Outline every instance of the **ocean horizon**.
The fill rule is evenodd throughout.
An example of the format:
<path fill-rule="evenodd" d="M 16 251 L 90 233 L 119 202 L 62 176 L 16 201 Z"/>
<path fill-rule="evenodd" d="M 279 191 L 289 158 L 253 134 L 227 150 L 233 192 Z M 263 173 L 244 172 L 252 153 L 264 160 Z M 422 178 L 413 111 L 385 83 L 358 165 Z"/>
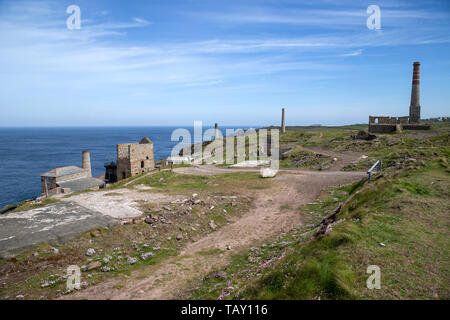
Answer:
<path fill-rule="evenodd" d="M 105 172 L 104 163 L 109 160 L 116 160 L 116 144 L 137 142 L 145 136 L 151 139 L 154 145 L 154 155 L 155 161 L 170 156 L 172 148 L 180 141 L 171 141 L 171 133 L 178 128 L 183 128 L 189 130 L 193 140 L 193 126 L 132 126 L 126 127 L 82 126 L 72 127 L 0 127 L 0 208 L 40 196 L 41 188 L 40 175 L 54 168 L 72 165 L 81 166 L 81 154 L 83 150 L 90 150 L 92 176 L 97 177 Z M 218 129 L 246 129 L 252 126 L 223 126 Z M 203 132 L 208 129 L 213 128 L 212 126 L 203 126 Z"/>

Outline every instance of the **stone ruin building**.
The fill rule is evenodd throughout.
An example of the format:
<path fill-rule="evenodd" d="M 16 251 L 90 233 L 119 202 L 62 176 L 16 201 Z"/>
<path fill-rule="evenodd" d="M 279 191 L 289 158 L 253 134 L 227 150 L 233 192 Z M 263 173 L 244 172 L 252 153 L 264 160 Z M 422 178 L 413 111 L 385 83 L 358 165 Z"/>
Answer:
<path fill-rule="evenodd" d="M 41 175 L 41 188 L 43 196 L 55 195 L 63 193 L 68 193 L 88 189 L 97 189 L 104 186 L 104 181 L 97 178 L 93 178 L 91 172 L 90 155 L 89 151 L 82 151 L 82 168 L 75 166 L 68 166 L 56 168 L 42 174 Z"/>
<path fill-rule="evenodd" d="M 412 89 L 411 94 L 411 102 L 409 112 L 409 116 L 396 117 L 382 116 L 369 116 L 369 133 L 388 133 L 396 131 L 409 130 L 426 130 L 431 129 L 429 125 L 421 122 L 420 114 L 421 110 L 420 101 L 420 62 L 414 62 L 413 67 Z"/>
<path fill-rule="evenodd" d="M 148 138 L 144 136 L 138 143 L 118 144 L 117 147 L 116 179 L 119 180 L 125 179 L 141 173 L 147 172 L 155 168 L 155 163 L 153 153 L 153 142 Z"/>
<path fill-rule="evenodd" d="M 90 154 L 89 151 L 82 151 L 82 167 L 74 166 L 75 165 L 56 168 L 41 174 L 41 185 L 42 195 L 46 197 L 63 193 L 68 193 L 88 189 L 97 189 L 105 186 L 105 182 L 114 182 L 134 176 L 140 173 L 147 172 L 155 168 L 153 152 L 153 143 L 149 138 L 145 137 L 136 143 L 120 144 L 117 145 L 117 162 L 109 161 L 104 164 L 106 170 L 104 179 L 96 178 L 92 177 L 91 170 Z"/>

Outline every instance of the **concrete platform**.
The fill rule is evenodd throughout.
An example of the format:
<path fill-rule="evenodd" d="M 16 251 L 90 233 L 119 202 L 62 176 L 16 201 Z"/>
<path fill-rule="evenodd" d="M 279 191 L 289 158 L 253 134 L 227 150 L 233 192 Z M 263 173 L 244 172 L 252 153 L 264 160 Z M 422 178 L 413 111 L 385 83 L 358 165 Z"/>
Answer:
<path fill-rule="evenodd" d="M 78 236 L 88 231 L 101 226 L 108 227 L 120 222 L 113 218 L 91 210 L 71 202 L 62 202 L 26 211 L 8 213 L 0 216 L 0 258 L 9 257 L 43 243 L 59 243 Z"/>

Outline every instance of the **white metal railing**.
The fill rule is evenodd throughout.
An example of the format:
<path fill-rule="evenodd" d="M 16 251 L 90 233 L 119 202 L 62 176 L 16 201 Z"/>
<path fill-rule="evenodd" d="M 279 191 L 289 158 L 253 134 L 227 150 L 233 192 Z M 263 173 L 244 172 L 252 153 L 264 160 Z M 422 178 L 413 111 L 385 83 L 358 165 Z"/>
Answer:
<path fill-rule="evenodd" d="M 376 167 L 377 171 L 377 172 L 382 170 L 382 160 L 377 160 L 373 165 L 367 172 L 368 176 L 368 180 L 369 184 L 371 182 L 371 178 L 372 174 L 376 174 L 372 172 Z"/>

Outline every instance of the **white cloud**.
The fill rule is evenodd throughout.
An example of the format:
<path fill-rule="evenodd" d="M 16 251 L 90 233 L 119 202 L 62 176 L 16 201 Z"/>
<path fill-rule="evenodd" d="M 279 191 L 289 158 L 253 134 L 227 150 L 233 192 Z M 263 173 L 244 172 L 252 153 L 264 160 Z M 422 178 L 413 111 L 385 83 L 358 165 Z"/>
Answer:
<path fill-rule="evenodd" d="M 345 29 L 349 30 L 359 25 L 364 25 L 368 15 L 366 11 L 367 6 L 361 4 L 350 9 L 344 9 L 337 7 L 333 9 L 279 9 L 272 7 L 237 7 L 230 11 L 226 12 L 213 12 L 189 13 L 189 15 L 209 21 L 234 25 L 239 24 L 287 24 L 307 26 L 312 26 L 316 28 L 331 29 Z M 449 14 L 445 12 L 434 11 L 419 9 L 414 10 L 412 9 L 406 10 L 381 6 L 381 16 L 384 24 L 391 26 L 399 26 L 411 23 L 417 23 L 418 20 L 432 20 L 436 23 L 439 20 L 444 23 L 449 19 Z"/>
<path fill-rule="evenodd" d="M 342 21 L 352 30 L 336 30 L 332 32 L 320 29 L 321 33 L 300 32 L 285 33 L 281 35 L 259 32 L 231 33 L 226 38 L 191 35 L 190 41 L 176 42 L 149 35 L 148 39 L 135 39 L 132 44 L 127 36 L 133 32 L 134 28 L 161 27 L 141 17 L 132 17 L 113 23 L 108 12 L 85 19 L 80 30 L 68 30 L 65 26 L 66 14 L 58 15 L 50 8 L 40 5 L 34 11 L 28 8 L 26 14 L 17 10 L 0 12 L 0 42 L 2 46 L 0 53 L 0 84 L 7 94 L 0 98 L 1 105 L 35 105 L 60 104 L 66 100 L 81 100 L 88 105 L 99 104 L 106 108 L 110 104 L 118 104 L 139 99 L 145 103 L 156 96 L 172 97 L 188 95 L 194 92 L 235 92 L 241 90 L 259 92 L 266 90 L 271 92 L 279 77 L 281 81 L 280 87 L 287 84 L 292 77 L 296 82 L 315 83 L 328 79 L 335 79 L 350 74 L 356 67 L 350 64 L 351 59 L 335 61 L 338 56 L 359 56 L 370 47 L 417 45 L 450 42 L 450 37 L 445 28 L 441 30 L 429 30 L 424 26 L 412 37 L 408 26 L 401 28 L 386 28 L 374 33 L 366 28 L 363 9 L 361 27 L 354 23 L 354 18 L 359 18 L 359 11 L 345 10 L 341 12 L 311 11 L 308 23 L 317 23 L 326 16 Z M 286 17 L 274 13 L 270 15 L 255 15 L 249 18 L 262 21 L 289 21 L 284 19 L 300 19 L 293 14 Z M 225 94 L 227 99 L 232 99 L 233 94 Z"/>
<path fill-rule="evenodd" d="M 362 54 L 363 53 L 363 49 L 361 49 L 351 52 L 340 55 L 342 56 L 358 56 Z"/>

